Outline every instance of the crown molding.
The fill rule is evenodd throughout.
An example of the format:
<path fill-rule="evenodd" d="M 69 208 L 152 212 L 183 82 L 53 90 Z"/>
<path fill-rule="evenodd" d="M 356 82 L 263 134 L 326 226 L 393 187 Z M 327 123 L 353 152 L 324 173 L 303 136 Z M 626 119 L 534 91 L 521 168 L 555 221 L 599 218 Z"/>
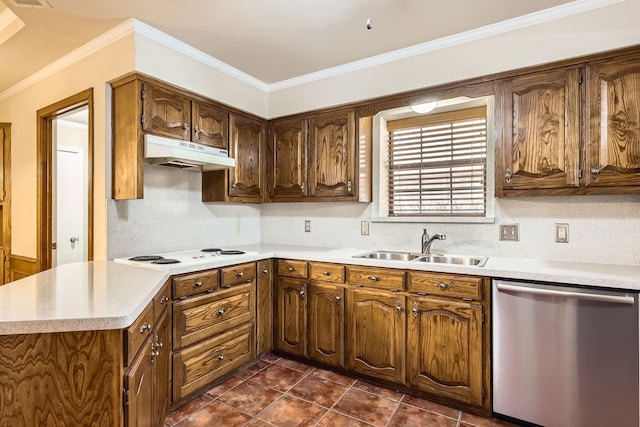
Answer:
<path fill-rule="evenodd" d="M 505 33 L 531 26 L 623 2 L 628 0 L 577 0 L 572 2 L 471 30 L 408 47 L 334 67 L 274 83 L 269 85 L 268 92 L 273 92 L 353 72 L 424 54 Z"/>

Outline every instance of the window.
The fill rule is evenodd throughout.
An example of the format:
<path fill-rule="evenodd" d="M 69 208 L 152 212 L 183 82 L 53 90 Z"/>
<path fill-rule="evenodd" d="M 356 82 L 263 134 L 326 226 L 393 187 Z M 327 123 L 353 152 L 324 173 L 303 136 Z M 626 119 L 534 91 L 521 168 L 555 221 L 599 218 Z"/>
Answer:
<path fill-rule="evenodd" d="M 386 123 L 388 134 L 388 169 L 387 173 L 388 195 L 388 217 L 487 217 L 487 106 L 481 106 L 435 114 L 389 121 Z"/>

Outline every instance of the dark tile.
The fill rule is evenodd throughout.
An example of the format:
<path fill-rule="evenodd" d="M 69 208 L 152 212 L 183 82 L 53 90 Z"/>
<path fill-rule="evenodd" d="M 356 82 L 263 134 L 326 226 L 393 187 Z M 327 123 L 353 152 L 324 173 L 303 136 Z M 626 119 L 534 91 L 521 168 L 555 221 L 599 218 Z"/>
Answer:
<path fill-rule="evenodd" d="M 430 412 L 411 406 L 401 404 L 387 425 L 389 427 L 403 427 L 407 426 L 418 427 L 457 427 L 457 419 L 450 418 Z"/>
<path fill-rule="evenodd" d="M 298 427 L 313 426 L 326 413 L 326 409 L 294 397 L 286 395 L 275 402 L 259 414 L 258 418 L 279 427 Z"/>
<path fill-rule="evenodd" d="M 369 427 L 372 425 L 347 416 L 336 412 L 331 411 L 322 418 L 322 420 L 315 426 L 320 427 Z"/>
<path fill-rule="evenodd" d="M 312 402 L 325 407 L 329 408 L 344 394 L 348 387 L 318 377 L 308 376 L 293 387 L 289 392 L 290 394 Z"/>
<path fill-rule="evenodd" d="M 235 376 L 239 377 L 243 379 L 246 379 L 254 375 L 264 369 L 272 365 L 269 363 L 261 360 L 249 367 L 242 371 L 238 372 Z"/>
<path fill-rule="evenodd" d="M 402 400 L 402 403 L 418 407 L 425 410 L 438 414 L 457 419 L 459 416 L 460 411 L 459 410 L 424 399 L 409 395 L 405 395 Z"/>
<path fill-rule="evenodd" d="M 320 369 L 315 369 L 310 375 L 325 379 L 344 385 L 348 386 L 352 385 L 355 381 L 354 379 L 331 371 Z"/>
<path fill-rule="evenodd" d="M 342 413 L 377 426 L 385 426 L 393 414 L 399 403 L 373 394 L 352 388 L 337 402 L 333 409 Z"/>
<path fill-rule="evenodd" d="M 251 420 L 251 416 L 243 413 L 222 402 L 214 401 L 189 416 L 176 425 L 176 427 L 224 426 L 227 427 L 239 427 L 244 426 L 247 422 Z"/>
<path fill-rule="evenodd" d="M 465 413 L 463 411 L 461 419 L 461 426 L 468 427 L 474 426 L 479 427 L 516 427 L 516 425 L 501 420 L 490 418 L 481 417 L 476 415 Z"/>
<path fill-rule="evenodd" d="M 223 382 L 213 387 L 206 392 L 205 395 L 214 399 L 216 398 L 225 392 L 238 385 L 244 381 L 241 377 L 234 376 L 229 378 Z"/>
<path fill-rule="evenodd" d="M 255 415 L 265 408 L 282 395 L 282 393 L 255 383 L 249 382 L 244 382 L 221 395 L 218 400 L 244 412 Z"/>
<path fill-rule="evenodd" d="M 306 375 L 304 373 L 287 368 L 283 366 L 275 364 L 261 371 L 252 377 L 249 381 L 253 382 L 285 392 Z"/>
<path fill-rule="evenodd" d="M 371 393 L 390 399 L 396 401 L 400 401 L 404 395 L 404 394 L 393 390 L 377 386 L 366 382 L 361 380 L 357 380 L 353 387 L 354 388 Z"/>
<path fill-rule="evenodd" d="M 274 363 L 278 365 L 284 366 L 301 372 L 307 373 L 313 370 L 314 368 L 308 365 L 292 360 L 284 358 L 281 358 Z"/>
<path fill-rule="evenodd" d="M 169 413 L 165 419 L 165 424 L 172 426 L 204 406 L 212 402 L 212 399 L 206 396 L 199 396 L 194 399 L 188 402 Z"/>

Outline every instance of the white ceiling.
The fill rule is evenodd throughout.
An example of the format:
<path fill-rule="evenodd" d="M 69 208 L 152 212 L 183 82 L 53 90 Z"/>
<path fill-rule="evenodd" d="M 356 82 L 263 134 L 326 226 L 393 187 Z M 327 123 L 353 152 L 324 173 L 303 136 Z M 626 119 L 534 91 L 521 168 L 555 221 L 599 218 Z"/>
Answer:
<path fill-rule="evenodd" d="M 590 3 L 594 0 L 581 0 L 570 2 L 566 0 L 339 0 L 61 0 L 47 0 L 53 9 L 17 7 L 11 0 L 2 0 L 26 25 L 0 47 L 0 93 L 47 65 L 69 53 L 129 18 L 135 18 L 196 48 L 266 83 L 270 84 L 471 30 L 565 4 Z M 371 31 L 366 29 L 366 19 L 371 16 L 373 23 Z M 0 13 L 6 7 L 0 1 Z"/>

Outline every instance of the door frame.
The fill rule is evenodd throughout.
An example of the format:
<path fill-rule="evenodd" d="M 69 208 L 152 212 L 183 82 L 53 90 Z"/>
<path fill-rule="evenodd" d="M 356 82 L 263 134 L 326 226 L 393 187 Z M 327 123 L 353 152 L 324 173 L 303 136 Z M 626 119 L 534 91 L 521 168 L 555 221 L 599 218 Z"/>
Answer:
<path fill-rule="evenodd" d="M 0 122 L 0 127 L 3 131 L 3 139 L 2 143 L 3 152 L 0 153 L 2 164 L 2 170 L 0 173 L 0 179 L 4 180 L 0 188 L 0 192 L 4 190 L 4 194 L 0 198 L 2 200 L 3 218 L 1 225 L 2 229 L 2 239 L 0 243 L 4 252 L 1 260 L 2 264 L 2 276 L 0 279 L 0 286 L 11 281 L 10 261 L 11 251 L 11 160 L 10 156 L 11 150 L 11 123 L 4 123 Z"/>
<path fill-rule="evenodd" d="M 52 183 L 53 121 L 59 116 L 81 108 L 88 108 L 88 147 L 87 151 L 88 161 L 88 199 L 87 260 L 93 260 L 93 218 L 94 214 L 93 203 L 94 141 L 94 123 L 93 88 L 90 88 L 43 108 L 37 111 L 37 246 L 38 250 L 37 255 L 38 272 L 51 268 L 52 226 Z"/>

